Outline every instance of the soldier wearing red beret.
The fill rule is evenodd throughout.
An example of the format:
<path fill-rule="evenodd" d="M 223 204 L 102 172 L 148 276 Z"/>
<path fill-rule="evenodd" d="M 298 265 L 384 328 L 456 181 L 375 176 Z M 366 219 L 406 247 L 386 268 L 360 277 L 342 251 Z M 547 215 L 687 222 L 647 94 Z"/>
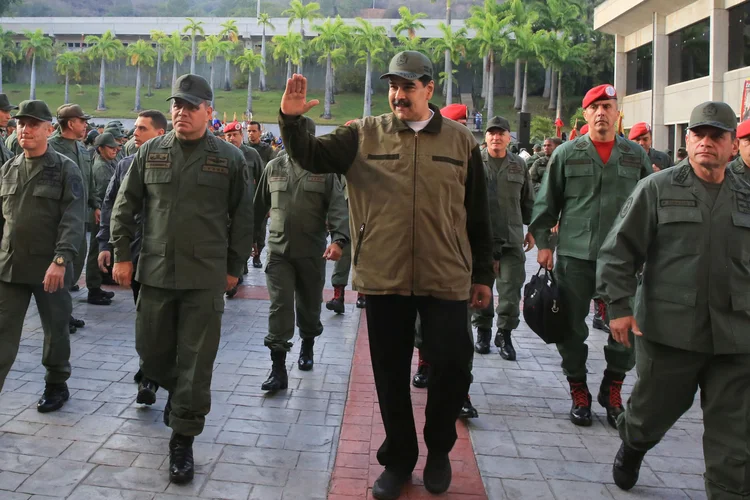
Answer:
<path fill-rule="evenodd" d="M 672 160 L 667 154 L 652 148 L 652 130 L 649 124 L 645 122 L 638 122 L 630 130 L 628 139 L 637 143 L 645 150 L 651 160 L 653 170 L 657 172 L 663 169 L 673 166 Z"/>
<path fill-rule="evenodd" d="M 746 120 L 738 125 L 737 130 L 737 138 L 739 141 L 739 153 L 735 159 L 730 164 L 735 172 L 743 170 L 739 167 L 744 166 L 745 173 L 750 173 L 750 120 Z"/>

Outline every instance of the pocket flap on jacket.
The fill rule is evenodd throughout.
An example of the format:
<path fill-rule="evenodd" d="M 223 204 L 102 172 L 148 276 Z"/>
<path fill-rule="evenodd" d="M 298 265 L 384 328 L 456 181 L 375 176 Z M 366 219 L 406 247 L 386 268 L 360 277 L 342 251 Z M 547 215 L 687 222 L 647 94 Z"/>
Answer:
<path fill-rule="evenodd" d="M 166 242 L 150 239 L 144 239 L 142 246 L 142 253 L 150 254 L 153 255 L 166 256 Z"/>
<path fill-rule="evenodd" d="M 742 292 L 730 291 L 731 298 L 732 310 L 735 311 L 743 311 L 750 310 L 750 293 L 746 292 Z"/>
<path fill-rule="evenodd" d="M 144 184 L 152 184 L 171 183 L 172 179 L 172 169 L 157 169 L 149 168 L 144 170 Z"/>
<path fill-rule="evenodd" d="M 59 200 L 62 195 L 62 186 L 36 185 L 33 191 L 33 196 L 46 198 L 51 199 Z"/>
<path fill-rule="evenodd" d="M 697 291 L 689 288 L 673 285 L 660 284 L 662 285 L 659 285 L 647 287 L 646 294 L 649 298 L 655 299 L 686 306 L 695 306 L 697 298 Z"/>
<path fill-rule="evenodd" d="M 567 165 L 564 171 L 565 178 L 570 177 L 593 176 L 594 175 L 593 164 L 584 164 L 580 165 L 573 166 Z"/>
<path fill-rule="evenodd" d="M 703 221 L 701 212 L 699 208 L 676 207 L 658 207 L 657 212 L 658 224 L 665 224 L 681 222 L 699 223 Z"/>
<path fill-rule="evenodd" d="M 732 212 L 732 220 L 734 225 L 739 227 L 750 228 L 750 214 L 747 214 L 739 212 Z"/>

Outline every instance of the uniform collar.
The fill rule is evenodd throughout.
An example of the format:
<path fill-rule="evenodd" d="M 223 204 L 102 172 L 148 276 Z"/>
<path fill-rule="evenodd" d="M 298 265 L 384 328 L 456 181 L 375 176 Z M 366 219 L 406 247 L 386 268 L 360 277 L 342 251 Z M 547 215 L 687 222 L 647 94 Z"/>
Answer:
<path fill-rule="evenodd" d="M 438 107 L 430 103 L 428 105 L 434 114 L 427 125 L 421 132 L 426 132 L 432 134 L 437 134 L 441 131 L 443 118 Z M 391 113 L 392 129 L 396 133 L 407 130 L 411 131 L 411 128 L 403 121 L 398 118 L 395 113 Z"/>
<path fill-rule="evenodd" d="M 211 133 L 207 130 L 206 134 L 204 136 L 200 141 L 204 141 L 205 145 L 204 147 L 206 151 L 213 152 L 219 152 L 218 143 L 218 139 Z M 164 135 L 164 138 L 161 144 L 161 147 L 166 148 L 172 148 L 176 140 L 176 135 L 174 131 L 170 131 L 170 132 Z"/>

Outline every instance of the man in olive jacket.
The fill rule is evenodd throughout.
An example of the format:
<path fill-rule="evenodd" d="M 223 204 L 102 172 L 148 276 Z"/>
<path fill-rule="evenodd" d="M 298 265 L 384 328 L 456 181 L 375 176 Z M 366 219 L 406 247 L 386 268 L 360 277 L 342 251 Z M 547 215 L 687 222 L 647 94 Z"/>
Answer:
<path fill-rule="evenodd" d="M 251 251 L 252 241 L 252 190 L 250 175 L 241 152 L 233 146 L 206 132 L 213 109 L 209 106 L 213 95 L 207 80 L 188 73 L 177 80 L 171 97 L 174 131 L 151 140 L 139 148 L 117 196 L 111 219 L 111 237 L 115 261 L 113 276 L 122 286 L 130 286 L 133 272 L 131 244 L 139 227 L 135 214 L 142 212 L 143 239 L 136 278 L 141 284 L 136 317 L 136 347 L 144 376 L 140 385 L 156 383 L 170 392 L 163 419 L 174 430 L 170 442 L 170 480 L 181 483 L 192 480 L 194 473 L 192 446 L 194 437 L 202 432 L 210 406 L 210 389 L 213 367 L 220 340 L 221 319 L 224 309 L 223 293 L 235 286 Z"/>
<path fill-rule="evenodd" d="M 634 332 L 638 377 L 624 413 L 619 417 L 618 428 L 622 444 L 614 460 L 613 477 L 619 488 L 630 489 L 636 484 L 644 454 L 657 445 L 674 423 L 693 406 L 696 393 L 700 387 L 704 426 L 703 445 L 706 471 L 704 475 L 707 498 L 714 500 L 737 500 L 750 498 L 750 450 L 748 428 L 750 420 L 750 268 L 750 185 L 743 179 L 745 166 L 726 166 L 735 145 L 736 114 L 725 102 L 704 102 L 692 111 L 686 136 L 687 159 L 642 181 L 623 205 L 599 254 L 596 277 L 602 298 L 608 302 L 612 334 L 617 341 L 628 345 Z M 639 280 L 635 274 L 641 267 L 644 272 Z"/>
<path fill-rule="evenodd" d="M 448 455 L 456 440 L 455 423 L 469 388 L 472 345 L 467 333 L 469 298 L 476 309 L 489 305 L 492 280 L 492 247 L 484 169 L 478 145 L 468 129 L 459 123 L 443 119 L 438 108 L 428 103 L 435 88 L 431 61 L 419 52 L 407 51 L 396 54 L 389 65 L 389 101 L 393 112 L 375 117 L 367 117 L 319 138 L 310 135 L 300 117 L 318 103 L 306 101 L 307 80 L 299 74 L 289 79 L 281 104 L 280 127 L 285 146 L 291 158 L 311 173 L 345 173 L 349 195 L 350 225 L 353 247 L 353 286 L 365 295 L 371 357 L 386 437 L 376 456 L 385 469 L 373 486 L 373 496 L 378 499 L 397 498 L 418 460 L 418 443 L 411 405 L 409 380 L 417 311 L 426 332 L 422 349 L 423 356 L 432 368 L 426 413 L 425 437 L 428 453 L 424 474 L 424 486 L 432 493 L 445 492 L 451 483 L 451 471 Z"/>

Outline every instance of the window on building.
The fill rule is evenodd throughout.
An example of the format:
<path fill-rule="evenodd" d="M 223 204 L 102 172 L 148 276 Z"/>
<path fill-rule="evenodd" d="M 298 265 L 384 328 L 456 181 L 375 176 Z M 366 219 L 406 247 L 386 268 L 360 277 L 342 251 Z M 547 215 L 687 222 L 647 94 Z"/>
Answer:
<path fill-rule="evenodd" d="M 729 23 L 728 64 L 730 70 L 741 68 L 746 66 L 750 66 L 750 1 L 741 4 L 729 10 Z"/>
<path fill-rule="evenodd" d="M 709 18 L 684 28 L 669 35 L 669 54 L 668 81 L 669 85 L 707 76 L 709 75 L 710 40 L 710 29 Z"/>
<path fill-rule="evenodd" d="M 672 151 L 673 155 L 672 159 L 674 160 L 674 154 L 676 153 L 675 142 L 675 137 L 676 125 L 667 125 L 668 142 L 668 151 Z"/>
<path fill-rule="evenodd" d="M 634 94 L 650 90 L 652 89 L 652 77 L 653 71 L 652 67 L 653 57 L 653 47 L 650 43 L 627 52 L 627 74 L 626 95 Z"/>

